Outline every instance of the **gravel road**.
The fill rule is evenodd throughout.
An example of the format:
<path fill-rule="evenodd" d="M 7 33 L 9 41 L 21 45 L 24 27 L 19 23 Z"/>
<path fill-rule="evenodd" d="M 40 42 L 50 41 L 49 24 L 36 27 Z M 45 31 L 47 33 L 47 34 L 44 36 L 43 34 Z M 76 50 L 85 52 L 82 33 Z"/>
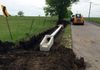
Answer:
<path fill-rule="evenodd" d="M 87 69 L 85 70 L 100 70 L 100 26 L 97 26 L 88 22 L 85 22 L 85 25 L 73 25 L 71 26 L 72 30 L 72 34 L 73 44 L 73 49 L 77 56 L 80 57 L 84 57 L 87 65 Z"/>

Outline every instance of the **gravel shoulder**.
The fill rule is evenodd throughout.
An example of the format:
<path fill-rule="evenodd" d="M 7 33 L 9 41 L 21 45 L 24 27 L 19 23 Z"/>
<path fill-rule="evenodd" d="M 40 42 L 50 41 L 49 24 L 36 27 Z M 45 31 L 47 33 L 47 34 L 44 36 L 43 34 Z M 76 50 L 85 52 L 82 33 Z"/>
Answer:
<path fill-rule="evenodd" d="M 73 49 L 74 51 L 77 55 L 77 57 L 84 57 L 87 64 L 87 70 L 100 70 L 100 27 L 92 24 L 88 22 L 87 23 L 86 21 L 84 26 L 82 25 L 73 25 L 71 26 L 72 30 L 72 34 L 73 44 Z"/>

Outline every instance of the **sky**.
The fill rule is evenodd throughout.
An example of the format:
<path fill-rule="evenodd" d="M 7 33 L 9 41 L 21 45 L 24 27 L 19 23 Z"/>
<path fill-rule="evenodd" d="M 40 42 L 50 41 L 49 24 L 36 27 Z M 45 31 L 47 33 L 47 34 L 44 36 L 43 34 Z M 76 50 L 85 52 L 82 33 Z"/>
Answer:
<path fill-rule="evenodd" d="M 72 5 L 72 10 L 74 14 L 79 13 L 81 13 L 84 17 L 88 17 L 89 10 L 90 4 L 90 2 L 92 2 L 91 6 L 91 10 L 90 17 L 100 17 L 100 0 L 80 0 L 79 2 Z"/>
<path fill-rule="evenodd" d="M 40 15 L 43 16 L 44 14 L 43 8 L 45 7 L 45 0 L 0 0 L 0 4 L 2 4 L 6 6 L 8 11 L 11 15 L 17 15 L 18 11 L 23 11 L 25 16 L 36 16 Z M 1 15 L 1 11 L 0 13 Z"/>
<path fill-rule="evenodd" d="M 0 0 L 0 4 L 2 4 L 6 6 L 8 11 L 11 15 L 17 15 L 18 11 L 23 11 L 25 16 L 40 16 L 38 15 L 44 16 L 44 10 L 43 9 L 46 5 L 45 4 L 45 0 Z M 100 0 L 80 0 L 79 2 L 72 5 L 72 9 L 71 9 L 74 14 L 79 13 L 80 13 L 85 17 L 89 16 L 88 15 L 90 3 L 88 2 L 92 2 L 91 15 L 91 17 L 100 17 Z M 0 13 L 1 14 L 2 14 L 1 10 Z"/>

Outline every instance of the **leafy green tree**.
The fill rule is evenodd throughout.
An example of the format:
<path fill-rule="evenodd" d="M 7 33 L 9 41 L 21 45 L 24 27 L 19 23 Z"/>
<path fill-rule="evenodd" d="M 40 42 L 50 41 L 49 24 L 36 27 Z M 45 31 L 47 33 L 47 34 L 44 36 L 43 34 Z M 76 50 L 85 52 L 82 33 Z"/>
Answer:
<path fill-rule="evenodd" d="M 65 15 L 66 18 L 70 18 L 73 13 L 71 10 L 71 8 L 70 6 L 67 10 L 66 17 Z"/>
<path fill-rule="evenodd" d="M 24 16 L 24 12 L 23 11 L 19 11 L 18 14 L 20 16 Z"/>
<path fill-rule="evenodd" d="M 56 16 L 54 15 L 58 16 L 58 21 L 62 20 L 67 16 L 68 16 L 69 13 L 72 14 L 71 9 L 68 8 L 70 7 L 72 3 L 79 1 L 77 0 L 46 0 L 47 7 L 44 8 L 45 14 L 47 15 Z"/>

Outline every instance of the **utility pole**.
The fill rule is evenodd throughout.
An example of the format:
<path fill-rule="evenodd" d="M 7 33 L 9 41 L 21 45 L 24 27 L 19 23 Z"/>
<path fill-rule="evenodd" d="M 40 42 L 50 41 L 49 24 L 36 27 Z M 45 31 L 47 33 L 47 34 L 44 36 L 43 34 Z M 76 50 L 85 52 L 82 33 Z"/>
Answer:
<path fill-rule="evenodd" d="M 91 7 L 92 3 L 91 1 L 90 4 L 89 9 L 88 18 L 90 18 L 91 11 Z"/>

